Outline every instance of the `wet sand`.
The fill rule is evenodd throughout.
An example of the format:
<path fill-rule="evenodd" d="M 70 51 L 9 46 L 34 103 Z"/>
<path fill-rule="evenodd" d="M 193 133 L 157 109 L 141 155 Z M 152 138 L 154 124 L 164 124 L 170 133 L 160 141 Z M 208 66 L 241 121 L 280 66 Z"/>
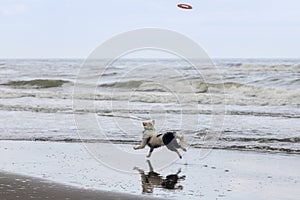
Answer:
<path fill-rule="evenodd" d="M 92 200 L 100 200 L 98 199 L 112 200 L 123 199 L 121 200 L 144 199 L 155 199 L 153 198 L 126 194 L 113 192 L 94 190 L 83 189 L 61 184 L 48 181 L 44 179 L 34 178 L 27 176 L 23 176 L 4 172 L 0 172 L 0 200 L 13 200 L 18 199 L 23 200 L 42 199 L 79 200 L 87 199 Z"/>
<path fill-rule="evenodd" d="M 203 158 L 199 157 L 201 149 L 190 148 L 182 159 L 177 160 L 169 166 L 164 168 L 159 168 L 159 159 L 158 152 L 154 152 L 149 161 L 144 157 L 143 163 L 131 163 L 131 172 L 120 172 L 103 165 L 93 158 L 86 150 L 81 143 L 49 142 L 9 141 L 0 141 L 0 169 L 6 173 L 0 173 L 0 199 L 17 199 L 17 195 L 22 199 L 31 199 L 31 196 L 37 195 L 36 198 L 51 199 L 138 199 L 151 197 L 169 199 L 247 199 L 287 199 L 296 200 L 300 195 L 300 175 L 299 171 L 300 161 L 300 156 L 294 154 L 266 153 L 220 150 L 214 150 L 207 156 Z M 101 149 L 109 155 L 113 152 L 108 144 L 101 144 Z M 122 148 L 134 152 L 130 144 L 117 144 Z M 9 174 L 5 172 L 23 174 L 32 178 Z M 145 156 L 149 149 L 145 149 L 140 152 Z"/>

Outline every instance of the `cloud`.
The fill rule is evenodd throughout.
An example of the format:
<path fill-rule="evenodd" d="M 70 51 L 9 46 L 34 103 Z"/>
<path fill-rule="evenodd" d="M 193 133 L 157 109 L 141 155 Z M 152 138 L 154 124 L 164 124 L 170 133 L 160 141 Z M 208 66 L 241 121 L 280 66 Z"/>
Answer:
<path fill-rule="evenodd" d="M 28 11 L 28 6 L 22 3 L 12 3 L 10 4 L 0 4 L 0 15 L 5 16 L 19 15 L 24 13 Z"/>

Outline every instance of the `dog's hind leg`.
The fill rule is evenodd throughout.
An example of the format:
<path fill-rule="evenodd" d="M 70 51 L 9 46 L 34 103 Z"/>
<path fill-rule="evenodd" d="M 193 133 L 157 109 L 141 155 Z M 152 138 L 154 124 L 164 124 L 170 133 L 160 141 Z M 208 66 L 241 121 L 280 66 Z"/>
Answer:
<path fill-rule="evenodd" d="M 147 156 L 149 158 L 151 155 L 154 149 L 155 148 L 150 148 L 149 152 Z"/>
<path fill-rule="evenodd" d="M 187 149 L 180 145 L 180 148 L 184 151 L 185 151 L 186 153 Z"/>
<path fill-rule="evenodd" d="M 178 151 L 177 149 L 173 150 L 178 154 L 179 158 L 182 159 L 182 157 Z"/>

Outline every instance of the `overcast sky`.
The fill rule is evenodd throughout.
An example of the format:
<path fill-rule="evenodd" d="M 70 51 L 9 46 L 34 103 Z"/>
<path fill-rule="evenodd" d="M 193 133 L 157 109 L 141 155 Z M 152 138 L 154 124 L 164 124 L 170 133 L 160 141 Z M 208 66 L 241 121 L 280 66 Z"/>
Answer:
<path fill-rule="evenodd" d="M 140 28 L 151 27 L 171 29 L 190 37 L 204 48 L 210 57 L 241 58 L 264 58 L 300 58 L 300 0 L 184 0 L 96 0 L 0 0 L 0 58 L 85 58 L 100 44 L 114 35 L 127 31 Z M 187 11 L 177 8 L 177 3 L 190 3 L 195 9 Z"/>

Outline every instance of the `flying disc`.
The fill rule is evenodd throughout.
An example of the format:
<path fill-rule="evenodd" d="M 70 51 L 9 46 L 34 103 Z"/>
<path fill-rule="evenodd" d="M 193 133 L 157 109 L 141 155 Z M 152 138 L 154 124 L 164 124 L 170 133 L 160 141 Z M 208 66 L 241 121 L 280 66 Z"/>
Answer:
<path fill-rule="evenodd" d="M 186 9 L 192 9 L 192 6 L 187 4 L 179 4 L 177 5 L 179 8 Z"/>

